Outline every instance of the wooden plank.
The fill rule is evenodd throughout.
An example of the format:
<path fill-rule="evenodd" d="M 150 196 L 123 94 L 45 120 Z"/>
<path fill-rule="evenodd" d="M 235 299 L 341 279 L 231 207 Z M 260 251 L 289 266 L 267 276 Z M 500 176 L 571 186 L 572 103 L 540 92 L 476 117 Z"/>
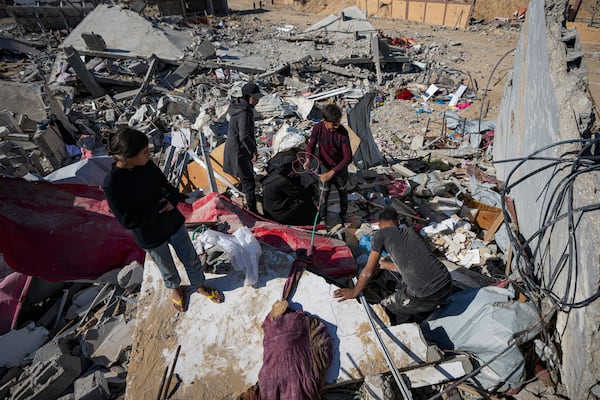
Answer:
<path fill-rule="evenodd" d="M 471 198 L 467 198 L 464 202 L 466 207 L 479 210 L 477 214 L 474 221 L 480 228 L 488 230 L 495 224 L 499 214 L 502 216 L 502 210 L 499 208 L 485 204 Z M 495 228 L 497 230 L 499 226 Z"/>
<path fill-rule="evenodd" d="M 187 175 L 182 177 L 181 182 L 181 188 L 183 192 L 192 191 L 200 188 L 208 193 L 210 190 L 210 183 L 207 172 L 202 166 L 195 162 L 188 163 L 188 170 Z M 223 177 L 232 185 L 239 185 L 239 179 L 223 171 L 224 143 L 212 150 L 210 157 L 212 167 L 215 173 Z M 228 186 L 219 180 L 216 181 L 219 193 L 223 193 L 227 190 Z"/>
<path fill-rule="evenodd" d="M 489 242 L 493 237 L 504 221 L 504 216 L 502 212 L 498 213 L 495 219 L 488 230 L 487 231 L 484 237 L 484 242 Z"/>

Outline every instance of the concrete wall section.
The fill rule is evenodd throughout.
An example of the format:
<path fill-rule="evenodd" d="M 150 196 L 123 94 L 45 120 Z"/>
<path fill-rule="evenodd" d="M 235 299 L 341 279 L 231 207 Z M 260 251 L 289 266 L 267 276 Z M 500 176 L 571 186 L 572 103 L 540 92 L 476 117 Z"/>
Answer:
<path fill-rule="evenodd" d="M 498 119 L 494 148 L 495 161 L 524 157 L 541 148 L 563 140 L 577 139 L 593 126 L 592 103 L 589 94 L 585 91 L 587 75 L 585 62 L 567 62 L 569 55 L 579 51 L 579 40 L 565 40 L 569 33 L 564 27 L 564 2 L 556 0 L 530 0 L 527 17 L 515 56 L 514 69 L 507 87 Z M 577 222 L 570 237 L 566 218 L 540 238 L 540 244 L 534 259 L 534 272 L 541 280 L 543 286 L 569 301 L 576 302 L 591 296 L 597 291 L 600 278 L 598 249 L 600 235 L 599 212 L 576 215 Z M 590 392 L 600 374 L 598 328 L 600 305 L 597 301 L 583 308 L 566 309 L 558 314 L 556 327 L 561 378 L 571 399 L 593 398 Z M 556 202 L 551 197 L 561 178 L 570 172 L 548 169 L 515 186 L 508 194 L 515 200 L 520 230 L 525 238 L 531 238 L 540 227 L 544 212 Z M 597 203 L 600 180 L 598 172 L 578 177 L 573 186 L 574 207 Z M 496 163 L 498 177 L 509 184 L 548 163 L 544 161 L 528 162 L 510 174 L 516 163 Z M 559 157 L 567 151 L 578 149 L 575 145 L 554 148 L 541 154 L 550 157 Z M 566 267 L 558 261 L 565 253 L 568 257 Z M 567 211 L 566 202 L 557 208 L 559 214 Z M 532 247 L 538 244 L 534 239 Z"/>

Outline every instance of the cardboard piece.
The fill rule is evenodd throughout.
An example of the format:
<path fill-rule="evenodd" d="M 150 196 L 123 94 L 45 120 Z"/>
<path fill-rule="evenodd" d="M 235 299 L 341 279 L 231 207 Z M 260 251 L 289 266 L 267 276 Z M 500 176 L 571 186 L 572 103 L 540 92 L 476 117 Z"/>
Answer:
<path fill-rule="evenodd" d="M 210 183 L 207 172 L 203 167 L 192 160 L 187 167 L 187 172 L 182 176 L 181 181 L 180 190 L 185 193 L 195 191 L 193 190 L 201 189 L 206 193 L 210 192 Z M 215 173 L 220 175 L 228 180 L 233 185 L 238 185 L 240 182 L 238 178 L 223 171 L 224 143 L 215 148 L 210 155 L 211 164 Z M 219 193 L 223 193 L 227 190 L 227 186 L 218 179 L 216 181 Z"/>

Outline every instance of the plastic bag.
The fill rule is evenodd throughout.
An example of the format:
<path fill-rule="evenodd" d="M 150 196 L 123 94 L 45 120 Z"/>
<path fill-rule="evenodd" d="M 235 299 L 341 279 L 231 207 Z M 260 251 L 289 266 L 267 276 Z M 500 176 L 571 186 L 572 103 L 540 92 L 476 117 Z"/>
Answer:
<path fill-rule="evenodd" d="M 236 270 L 244 272 L 245 276 L 244 285 L 249 286 L 254 285 L 258 279 L 258 264 L 262 251 L 259 243 L 252 233 L 247 227 L 243 226 L 235 231 L 232 235 L 212 230 L 208 230 L 202 233 L 195 241 L 196 248 L 200 245 L 203 249 L 213 245 L 217 245 L 230 255 L 232 267 Z"/>
<path fill-rule="evenodd" d="M 288 124 L 284 124 L 278 131 L 274 137 L 272 146 L 274 154 L 285 151 L 295 148 L 299 148 L 300 146 L 305 144 L 305 138 L 302 132 L 291 128 Z"/>

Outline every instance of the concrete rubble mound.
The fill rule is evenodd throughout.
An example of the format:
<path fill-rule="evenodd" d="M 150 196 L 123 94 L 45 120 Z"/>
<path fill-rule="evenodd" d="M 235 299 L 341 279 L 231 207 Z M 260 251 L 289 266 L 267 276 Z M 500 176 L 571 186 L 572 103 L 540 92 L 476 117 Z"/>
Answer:
<path fill-rule="evenodd" d="M 289 306 L 322 320 L 334 342 L 331 365 L 323 377 L 322 399 L 397 399 L 402 390 L 380 347 L 386 347 L 414 397 L 458 399 L 492 398 L 555 399 L 557 378 L 553 369 L 560 351 L 532 325 L 542 319 L 538 305 L 521 286 L 523 249 L 514 201 L 496 175 L 493 153 L 502 77 L 491 83 L 495 69 L 490 60 L 471 70 L 454 66 L 467 58 L 468 47 L 450 37 L 453 28 L 435 27 L 424 33 L 383 29 L 355 5 L 323 18 L 314 16 L 301 23 L 261 20 L 264 2 L 243 13 L 229 13 L 227 3 L 210 1 L 209 10 L 188 12 L 182 1 L 183 15 L 170 15 L 165 6 L 141 2 L 74 6 L 58 20 L 50 8 L 31 18 L 30 5 L 7 9 L 15 23 L 0 25 L 0 177 L 27 180 L 22 201 L 36 185 L 52 183 L 58 194 L 43 196 L 51 209 L 54 195 L 67 210 L 107 215 L 106 201 L 97 191 L 114 162 L 105 149 L 111 134 L 121 127 L 133 127 L 149 136 L 152 156 L 170 182 L 186 194 L 186 222 L 208 275 L 226 295 L 226 308 L 192 296 L 186 314 L 174 313 L 155 263 L 140 250 L 115 267 L 99 268 L 97 276 L 57 282 L 27 275 L 26 257 L 10 257 L 21 238 L 8 231 L 0 237 L 15 237 L 10 246 L 0 240 L 0 399 L 55 399 L 236 398 L 257 382 L 263 358 L 261 324 L 285 289 L 288 272 L 311 237 L 328 248 L 332 264 L 303 271 Z M 353 156 L 347 187 L 349 220 L 341 220 L 337 191 L 331 194 L 326 223 L 308 227 L 281 226 L 245 210 L 240 181 L 222 170 L 230 104 L 247 81 L 257 83 L 263 96 L 254 109 L 258 159 L 254 165 L 261 213 L 262 185 L 270 158 L 289 149 L 305 149 L 314 123 L 322 119 L 322 107 L 333 102 L 343 109 L 342 125 L 348 128 Z M 404 225 L 415 229 L 451 273 L 454 293 L 446 311 L 438 310 L 427 322 L 393 325 L 383 306 L 365 304 L 371 314 L 358 302 L 336 303 L 331 296 L 336 287 L 352 285 L 352 276 L 366 265 L 379 212 L 389 205 L 397 211 Z M 207 229 L 227 238 L 246 225 L 261 245 L 258 269 L 249 286 L 228 251 L 197 238 Z M 480 36 L 499 35 L 507 49 L 517 42 L 522 23 L 474 24 L 467 33 Z M 37 216 L 12 206 L 20 194 L 11 193 L 11 203 L 0 195 L 0 224 L 11 228 Z M 66 231 L 64 254 L 90 236 Z M 103 241 L 99 253 L 116 254 L 118 244 Z M 58 224 L 48 220 L 35 225 L 49 235 Z M 318 176 L 303 174 L 307 190 L 315 190 Z M 68 185 L 90 186 L 87 197 L 70 190 Z M 64 276 L 55 258 L 47 275 Z M 594 120 L 582 118 L 581 124 L 591 127 Z M 485 340 L 500 342 L 486 348 Z"/>

